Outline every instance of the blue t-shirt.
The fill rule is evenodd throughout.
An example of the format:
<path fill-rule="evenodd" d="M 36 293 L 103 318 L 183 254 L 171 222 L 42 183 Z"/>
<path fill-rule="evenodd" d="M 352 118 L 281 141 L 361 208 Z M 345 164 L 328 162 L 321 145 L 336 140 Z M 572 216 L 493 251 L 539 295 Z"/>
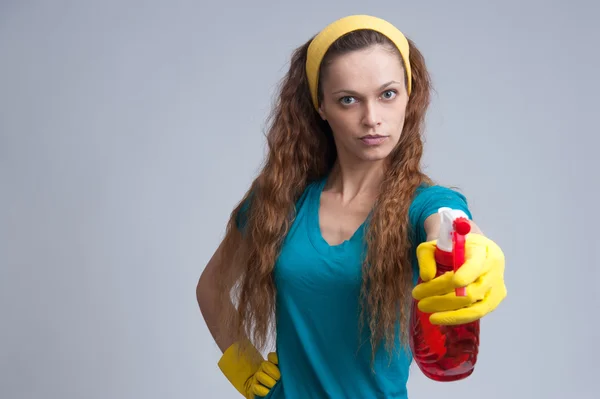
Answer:
<path fill-rule="evenodd" d="M 319 225 L 320 198 L 326 178 L 309 185 L 297 203 L 295 219 L 285 239 L 273 272 L 277 291 L 276 304 L 276 350 L 278 355 L 281 377 L 266 399 L 385 398 L 407 398 L 407 383 L 412 356 L 408 350 L 393 351 L 392 360 L 383 346 L 377 351 L 373 365 L 368 328 L 359 331 L 359 297 L 362 281 L 361 276 L 363 259 L 365 222 L 350 239 L 338 245 L 329 245 L 322 236 Z M 456 191 L 440 186 L 420 187 L 409 209 L 409 220 L 415 232 L 415 247 L 426 239 L 424 220 L 443 206 L 462 210 L 471 218 L 465 197 Z M 416 283 L 418 276 L 418 266 L 413 252 L 413 269 Z M 245 215 L 243 211 L 238 219 L 238 226 L 243 227 Z"/>

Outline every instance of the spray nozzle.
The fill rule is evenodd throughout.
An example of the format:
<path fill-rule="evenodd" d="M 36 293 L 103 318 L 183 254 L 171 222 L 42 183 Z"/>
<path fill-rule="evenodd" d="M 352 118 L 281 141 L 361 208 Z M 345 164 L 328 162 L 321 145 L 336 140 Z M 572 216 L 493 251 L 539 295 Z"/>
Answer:
<path fill-rule="evenodd" d="M 462 235 L 466 235 L 470 232 L 471 226 L 467 218 L 463 217 L 459 217 L 455 219 L 453 223 L 454 227 L 454 231 L 458 234 Z"/>
<path fill-rule="evenodd" d="M 443 251 L 452 253 L 453 267 L 454 271 L 458 270 L 465 260 L 465 245 L 466 235 L 470 232 L 471 228 L 467 215 L 462 211 L 446 207 L 443 207 L 438 210 L 441 219 L 440 226 L 440 232 L 436 247 Z M 466 291 L 464 287 L 460 287 L 455 290 L 456 296 L 466 296 Z"/>
<path fill-rule="evenodd" d="M 453 252 L 453 234 L 455 231 L 461 234 L 467 234 L 470 230 L 470 226 L 468 222 L 468 217 L 465 212 L 447 207 L 442 207 L 437 210 L 441 220 L 439 236 L 437 243 L 439 249 L 446 252 Z M 462 232 L 466 231 L 466 233 Z"/>

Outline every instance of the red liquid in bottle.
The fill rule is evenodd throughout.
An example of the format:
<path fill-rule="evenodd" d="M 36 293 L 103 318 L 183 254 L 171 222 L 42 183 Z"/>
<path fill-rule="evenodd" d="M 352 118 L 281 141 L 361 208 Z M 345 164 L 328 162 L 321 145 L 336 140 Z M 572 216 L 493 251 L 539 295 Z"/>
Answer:
<path fill-rule="evenodd" d="M 479 320 L 467 324 L 448 326 L 440 326 L 431 324 L 429 320 L 430 314 L 419 311 L 416 299 L 413 304 L 411 319 L 411 327 L 410 346 L 416 363 L 423 373 L 429 378 L 436 381 L 447 382 L 461 380 L 472 374 L 477 360 L 479 345 L 479 337 L 480 325 Z M 455 258 L 452 253 L 436 251 L 435 256 L 437 264 L 437 277 L 449 271 L 453 271 Z M 464 255 L 464 248 L 459 251 L 459 255 Z M 423 282 L 419 279 L 419 283 Z"/>

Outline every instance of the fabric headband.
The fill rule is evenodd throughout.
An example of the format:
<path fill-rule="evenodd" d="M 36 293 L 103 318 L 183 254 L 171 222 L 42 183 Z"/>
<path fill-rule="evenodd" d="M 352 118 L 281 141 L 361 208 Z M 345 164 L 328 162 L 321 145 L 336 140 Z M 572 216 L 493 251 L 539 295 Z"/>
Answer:
<path fill-rule="evenodd" d="M 410 96 L 412 86 L 411 73 L 411 69 L 409 59 L 409 43 L 403 33 L 390 23 L 382 19 L 367 15 L 352 15 L 340 19 L 327 26 L 314 38 L 309 46 L 308 51 L 306 65 L 306 72 L 312 99 L 315 109 L 318 109 L 318 93 L 319 71 L 323 58 L 328 49 L 337 39 L 350 32 L 362 29 L 369 29 L 380 33 L 387 37 L 398 49 L 403 59 L 407 80 L 407 91 Z"/>

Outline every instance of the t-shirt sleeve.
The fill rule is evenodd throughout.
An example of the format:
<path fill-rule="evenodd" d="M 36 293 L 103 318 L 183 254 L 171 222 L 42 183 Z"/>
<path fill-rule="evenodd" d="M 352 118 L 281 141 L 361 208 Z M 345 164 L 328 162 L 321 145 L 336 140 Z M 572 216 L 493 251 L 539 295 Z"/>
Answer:
<path fill-rule="evenodd" d="M 239 230 L 243 232 L 249 217 L 249 215 L 250 201 L 251 197 L 248 197 L 242 204 L 242 205 L 240 209 L 236 215 L 235 218 L 236 225 L 238 229 Z"/>
<path fill-rule="evenodd" d="M 244 233 L 248 222 L 251 216 L 251 205 L 254 198 L 254 192 L 255 191 L 251 190 L 246 198 L 242 202 L 241 206 L 239 210 L 235 216 L 235 223 L 237 228 L 240 232 Z"/>
<path fill-rule="evenodd" d="M 469 209 L 466 197 L 462 194 L 450 188 L 435 185 L 426 187 L 419 188 L 409 210 L 409 219 L 414 232 L 417 245 L 426 240 L 426 233 L 424 227 L 425 220 L 433 214 L 437 213 L 440 207 L 449 207 L 453 209 L 462 210 L 467 215 L 469 219 L 472 219 L 472 215 Z"/>

